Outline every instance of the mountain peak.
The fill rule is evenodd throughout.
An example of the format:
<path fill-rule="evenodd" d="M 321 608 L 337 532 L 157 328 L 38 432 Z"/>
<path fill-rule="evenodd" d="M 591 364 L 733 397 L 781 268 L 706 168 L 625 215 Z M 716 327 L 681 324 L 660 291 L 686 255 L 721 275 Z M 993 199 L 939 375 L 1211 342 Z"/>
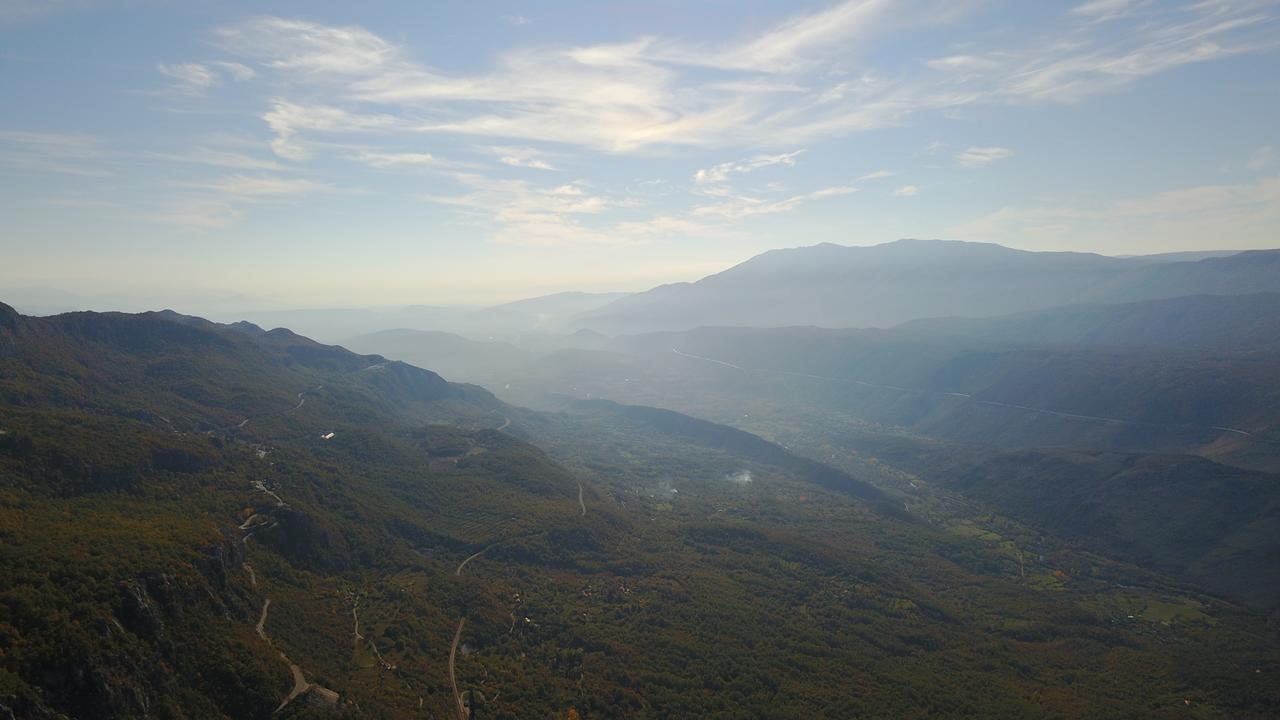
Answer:
<path fill-rule="evenodd" d="M 810 325 L 833 328 L 884 327 L 919 318 L 950 316 L 967 317 L 992 316 L 1088 302 L 1126 302 L 1188 294 L 1232 294 L 1280 291 L 1280 278 L 1271 266 L 1279 254 L 1243 255 L 1199 261 L 1125 259 L 1090 253 L 1027 251 L 984 242 L 907 238 L 872 246 L 846 246 L 829 243 L 769 251 L 692 284 L 660 287 L 621 299 L 595 312 L 579 316 L 578 325 L 612 335 L 713 326 L 769 327 Z"/>
<path fill-rule="evenodd" d="M 21 320 L 21 317 L 14 308 L 4 303 L 0 303 L 0 328 L 13 333 L 17 328 Z"/>

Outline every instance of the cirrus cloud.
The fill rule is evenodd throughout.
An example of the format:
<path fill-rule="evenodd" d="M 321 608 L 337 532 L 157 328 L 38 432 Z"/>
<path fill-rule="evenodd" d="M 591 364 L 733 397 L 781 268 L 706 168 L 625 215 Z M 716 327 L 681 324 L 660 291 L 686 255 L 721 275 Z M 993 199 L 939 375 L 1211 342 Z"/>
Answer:
<path fill-rule="evenodd" d="M 1008 148 L 991 146 L 989 147 L 970 147 L 955 155 L 955 160 L 960 164 L 967 167 L 983 167 L 998 161 L 1011 157 L 1016 153 Z"/>

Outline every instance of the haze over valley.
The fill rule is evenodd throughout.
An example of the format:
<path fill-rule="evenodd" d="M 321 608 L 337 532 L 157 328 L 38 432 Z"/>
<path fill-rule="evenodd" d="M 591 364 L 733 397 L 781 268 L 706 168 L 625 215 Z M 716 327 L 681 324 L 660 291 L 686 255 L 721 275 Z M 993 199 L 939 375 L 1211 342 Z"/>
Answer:
<path fill-rule="evenodd" d="M 345 4 L 0 3 L 0 201 L 0 718 L 806 718 L 1273 718 L 1280 714 L 1280 197 L 1277 5 L 1271 1 L 1018 3 L 851 0 L 798 4 L 751 2 Z"/>

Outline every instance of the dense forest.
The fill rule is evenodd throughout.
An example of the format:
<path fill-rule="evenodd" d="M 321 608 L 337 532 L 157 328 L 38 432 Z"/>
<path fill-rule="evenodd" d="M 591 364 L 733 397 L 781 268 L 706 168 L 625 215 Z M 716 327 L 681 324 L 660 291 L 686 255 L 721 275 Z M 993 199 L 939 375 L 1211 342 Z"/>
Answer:
<path fill-rule="evenodd" d="M 1263 615 L 1128 559 L 1039 529 L 1040 519 L 1012 507 L 1000 515 L 955 493 L 956 475 L 894 465 L 869 461 L 840 470 L 743 431 L 663 410 L 596 402 L 539 412 L 507 406 L 477 387 L 449 383 L 426 370 L 247 325 L 223 326 L 169 313 L 23 317 L 5 308 L 0 329 L 0 516 L 0 704 L 15 717 L 458 717 L 947 717 L 1269 717 L 1280 707 L 1280 655 Z"/>

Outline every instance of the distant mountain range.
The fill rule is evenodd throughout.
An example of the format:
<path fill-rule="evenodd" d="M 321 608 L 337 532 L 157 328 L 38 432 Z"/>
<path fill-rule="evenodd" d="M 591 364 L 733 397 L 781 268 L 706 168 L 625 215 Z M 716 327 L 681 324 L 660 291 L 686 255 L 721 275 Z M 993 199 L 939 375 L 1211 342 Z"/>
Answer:
<path fill-rule="evenodd" d="M 712 327 L 602 339 L 591 335 L 565 338 L 562 347 L 533 348 L 422 333 L 375 334 L 362 339 L 361 348 L 428 365 L 436 358 L 447 361 L 461 379 L 485 384 L 506 398 L 533 405 L 554 404 L 568 398 L 596 398 L 663 407 L 760 432 L 774 430 L 778 442 L 801 442 L 824 461 L 846 446 L 862 457 L 876 457 L 1018 517 L 1266 608 L 1280 603 L 1280 575 L 1272 570 L 1276 541 L 1266 539 L 1280 513 L 1277 476 L 1280 460 L 1280 292 L 1233 296 L 1201 295 L 1109 305 L 1079 305 L 983 319 L 924 319 L 887 329 Z M 695 424 L 668 423 L 673 433 L 692 434 Z M 644 411 L 631 414 L 649 419 L 664 411 Z"/>
<path fill-rule="evenodd" d="M 570 330 L 568 322 L 571 318 L 591 311 L 624 297 L 625 293 L 562 292 L 484 308 L 414 305 L 401 307 L 309 309 L 218 314 L 217 319 L 228 322 L 243 319 L 267 328 L 287 327 L 307 336 L 327 342 L 341 342 L 356 336 L 377 331 L 403 329 L 453 332 L 475 338 L 497 337 L 506 339 L 535 334 L 555 334 Z"/>
<path fill-rule="evenodd" d="M 903 240 L 870 247 L 850 247 L 828 244 L 767 252 L 722 272 L 694 282 L 666 285 L 620 299 L 574 317 L 573 325 L 613 335 L 712 326 L 769 327 L 803 325 L 826 327 L 888 327 L 919 318 L 952 316 L 983 317 L 1083 303 L 1113 303 L 1196 294 L 1236 294 L 1280 291 L 1280 251 L 1248 251 L 1224 257 L 1200 254 L 1119 258 L 1083 253 L 1021 251 L 992 244 L 930 240 Z"/>
<path fill-rule="evenodd" d="M 341 342 L 386 329 L 450 332 L 476 340 L 529 341 L 580 331 L 619 335 L 714 326 L 775 327 L 805 325 L 832 328 L 877 328 L 928 318 L 983 318 L 1079 304 L 1109 304 L 1202 294 L 1227 295 L 1280 292 L 1280 250 L 1183 252 L 1117 257 L 1086 253 L 1021 251 L 993 244 L 936 240 L 901 240 L 874 246 L 817 245 L 769 251 L 695 282 L 662 285 L 640 293 L 563 292 L 486 307 L 416 305 L 245 311 L 249 298 L 218 299 L 208 317 L 225 322 L 245 320 L 266 328 L 283 327 L 324 342 Z M 48 288 L 14 288 L 18 310 L 36 315 L 117 304 L 118 299 L 81 296 Z"/>
<path fill-rule="evenodd" d="M 1274 296 L 1252 296 L 1255 306 L 1217 324 L 1214 311 L 1230 304 L 1217 297 L 1091 309 L 1097 322 L 1052 323 L 1053 318 L 1081 318 L 1073 311 L 1053 311 L 1013 319 L 958 323 L 959 329 L 974 329 L 974 336 L 945 331 L 925 332 L 922 327 L 947 326 L 946 321 L 931 321 L 889 330 L 833 330 L 818 328 L 711 328 L 619 338 L 621 366 L 683 364 L 700 375 L 717 367 L 726 380 L 739 377 L 747 393 L 769 396 L 771 402 L 833 408 L 871 422 L 951 439 L 1003 447 L 1072 446 L 1143 452 L 1190 452 L 1248 467 L 1280 471 L 1280 351 L 1274 337 L 1256 334 L 1271 321 Z M 1180 307 L 1205 321 L 1201 323 L 1157 319 L 1160 307 Z M 588 368 L 590 364 L 560 358 L 540 363 L 539 383 L 556 367 Z M 1149 333 L 1123 334 L 1137 316 L 1150 318 Z M 581 372 L 563 383 L 593 389 Z M 597 370 L 596 378 L 621 375 Z"/>
<path fill-rule="evenodd" d="M 1252 293 L 1235 295 L 1194 295 L 1111 305 L 1084 304 L 989 318 L 934 318 L 911 321 L 895 328 L 901 335 L 944 336 L 991 343 L 1080 345 L 1102 347 L 1163 347 L 1171 350 L 1212 349 L 1219 352 L 1280 347 L 1280 293 Z"/>
<path fill-rule="evenodd" d="M 691 410 L 672 401 L 723 376 L 722 383 L 739 376 L 752 394 L 779 392 L 773 402 L 792 400 L 840 408 L 868 421 L 911 428 L 942 437 L 1013 447 L 1071 445 L 1146 452 L 1202 452 L 1215 459 L 1273 471 L 1280 470 L 1280 394 L 1280 292 L 1243 295 L 1200 295 L 1108 305 L 1077 305 L 989 318 L 929 318 L 886 329 L 712 327 L 604 338 L 587 332 L 541 343 L 480 342 L 445 333 L 394 331 L 354 338 L 350 347 L 440 369 L 447 377 L 479 383 L 537 404 L 537 391 L 603 397 Z M 639 388 L 649 388 L 653 397 L 636 397 Z"/>

